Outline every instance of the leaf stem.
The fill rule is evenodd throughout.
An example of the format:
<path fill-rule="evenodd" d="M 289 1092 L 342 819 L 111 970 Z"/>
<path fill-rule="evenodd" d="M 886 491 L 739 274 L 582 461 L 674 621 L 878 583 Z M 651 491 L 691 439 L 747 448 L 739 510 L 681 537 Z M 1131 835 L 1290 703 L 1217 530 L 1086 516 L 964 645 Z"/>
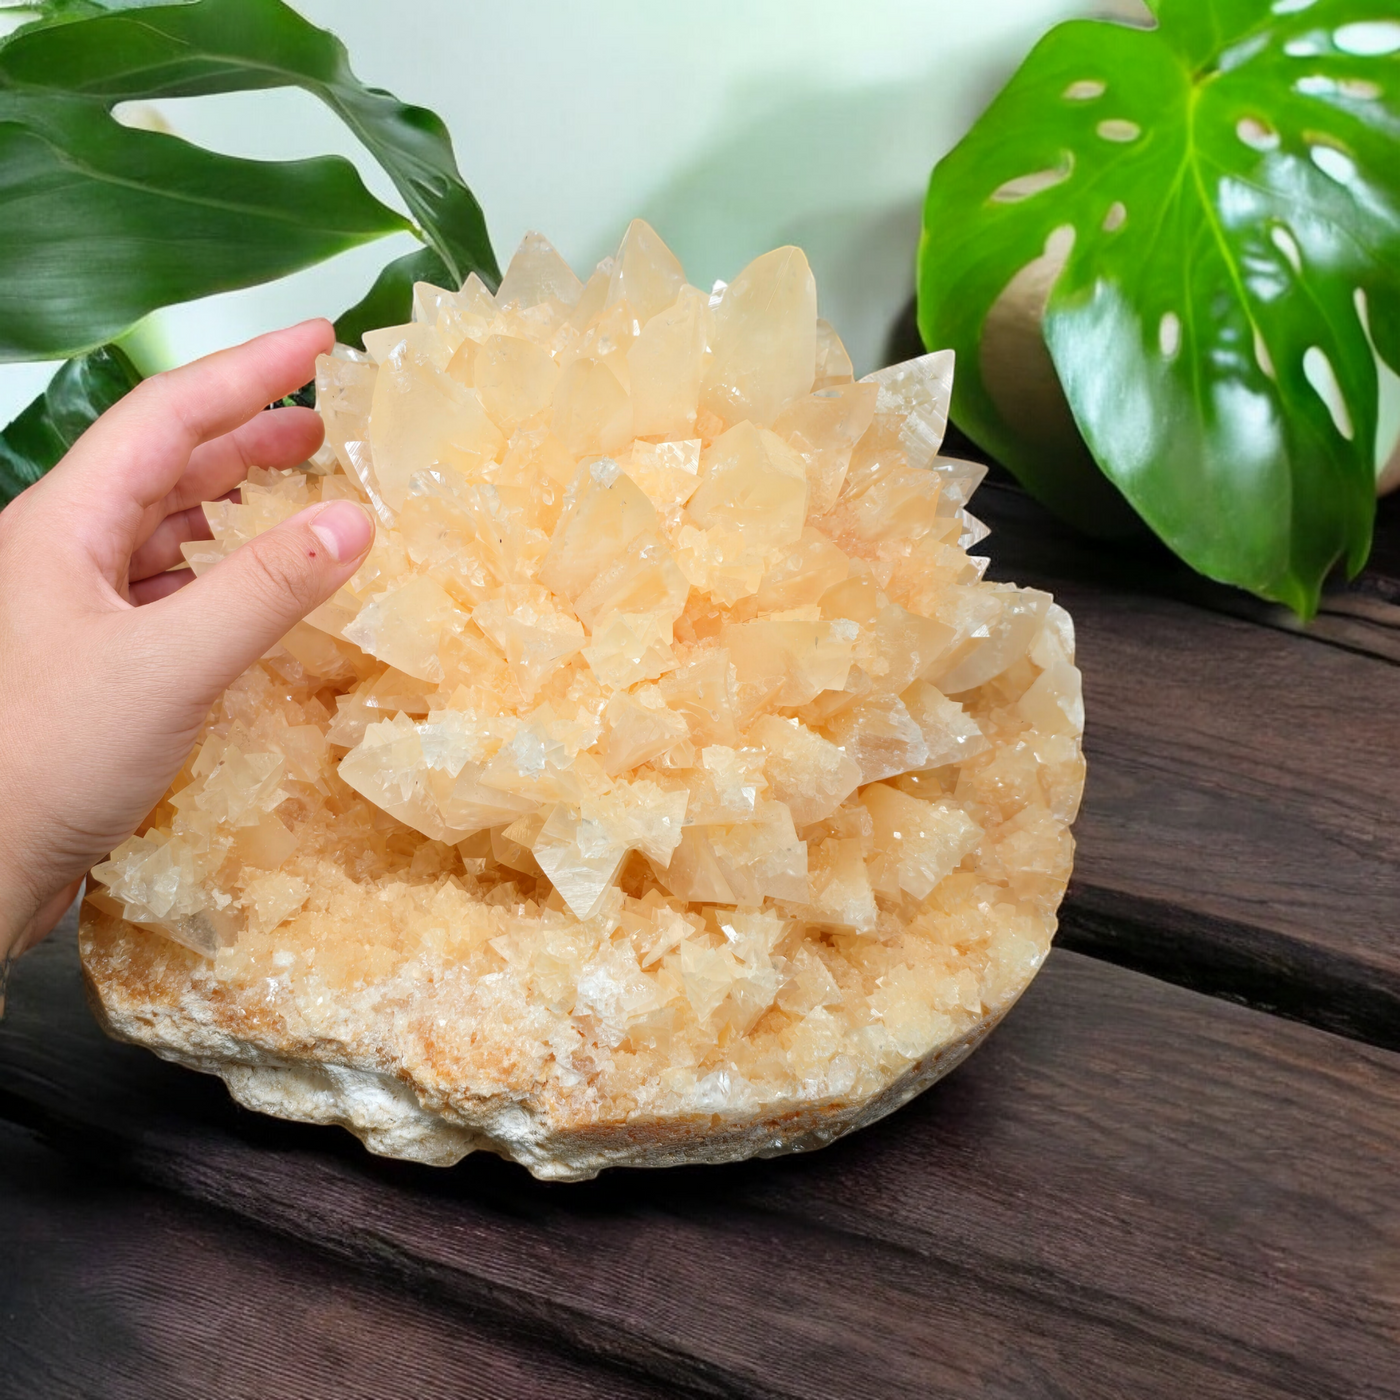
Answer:
<path fill-rule="evenodd" d="M 144 378 L 174 367 L 175 359 L 160 320 L 160 313 L 156 312 L 144 318 L 113 342 L 126 354 Z"/>

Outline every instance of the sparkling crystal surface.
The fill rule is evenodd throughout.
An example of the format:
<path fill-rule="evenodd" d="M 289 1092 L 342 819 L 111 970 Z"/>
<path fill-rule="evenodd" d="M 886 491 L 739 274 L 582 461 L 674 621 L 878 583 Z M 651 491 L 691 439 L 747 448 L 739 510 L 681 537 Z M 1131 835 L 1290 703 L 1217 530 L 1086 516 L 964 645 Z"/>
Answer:
<path fill-rule="evenodd" d="M 542 237 L 527 236 L 495 297 L 475 277 L 458 293 L 420 286 L 412 324 L 371 333 L 369 356 L 338 349 L 317 371 L 328 446 L 304 472 L 252 471 L 239 501 L 209 507 L 215 541 L 187 547 L 196 571 L 310 503 L 341 496 L 366 501 L 381 521 L 374 548 L 352 580 L 223 694 L 181 775 L 138 833 L 97 870 L 97 906 L 168 949 L 167 970 L 237 1003 L 273 1007 L 284 1035 L 311 1046 L 348 1040 L 347 1019 L 393 1016 L 393 1063 L 430 1053 L 450 1065 L 463 1094 L 538 1094 L 576 1122 L 631 1122 L 694 1112 L 758 1113 L 786 1103 L 859 1100 L 1015 999 L 1046 953 L 1073 856 L 1069 830 L 1082 791 L 1082 702 L 1070 618 L 1043 593 L 983 582 L 967 502 L 982 469 L 938 456 L 951 386 L 951 356 L 930 355 L 857 382 L 798 249 L 761 256 L 714 296 L 695 289 L 653 229 L 636 221 L 615 256 L 583 284 Z"/>

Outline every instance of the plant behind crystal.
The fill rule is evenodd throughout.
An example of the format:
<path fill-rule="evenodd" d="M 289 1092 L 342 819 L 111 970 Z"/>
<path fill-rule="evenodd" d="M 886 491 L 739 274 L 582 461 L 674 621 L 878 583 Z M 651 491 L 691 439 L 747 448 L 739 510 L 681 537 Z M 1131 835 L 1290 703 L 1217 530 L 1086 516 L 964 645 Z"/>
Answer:
<path fill-rule="evenodd" d="M 1339 561 L 1354 575 L 1369 554 L 1376 485 L 1379 357 L 1400 370 L 1400 19 L 1375 0 L 1152 0 L 1156 29 L 1086 21 L 1063 24 L 1045 37 L 965 140 L 933 171 L 919 262 L 919 322 L 926 344 L 958 351 L 953 418 L 1051 508 L 1095 533 L 1135 529 L 1134 512 L 1196 570 L 1313 614 L 1324 578 Z"/>
<path fill-rule="evenodd" d="M 277 278 L 373 239 L 408 230 L 426 246 L 387 265 L 366 298 L 337 322 L 338 338 L 356 344 L 364 328 L 406 318 L 415 280 L 459 287 L 473 271 L 493 288 L 499 276 L 480 208 L 457 170 L 449 136 L 439 117 L 358 82 L 339 41 L 278 0 L 49 0 L 33 8 L 37 18 L 0 43 L 0 360 L 71 359 L 48 389 L 0 439 L 0 506 L 50 467 L 82 428 L 139 380 L 136 366 L 111 344 L 160 307 Z M 345 122 L 391 177 L 412 215 L 412 221 L 373 198 L 350 163 L 336 156 L 279 163 L 217 155 L 165 133 L 131 129 L 112 116 L 117 103 L 299 85 L 321 99 Z"/>

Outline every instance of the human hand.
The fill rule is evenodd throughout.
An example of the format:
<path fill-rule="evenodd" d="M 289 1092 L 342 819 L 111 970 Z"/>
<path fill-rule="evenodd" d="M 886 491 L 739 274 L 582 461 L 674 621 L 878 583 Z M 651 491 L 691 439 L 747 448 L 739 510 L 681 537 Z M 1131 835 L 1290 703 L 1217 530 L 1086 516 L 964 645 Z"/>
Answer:
<path fill-rule="evenodd" d="M 316 355 L 332 347 L 330 323 L 312 320 L 147 380 L 93 425 L 54 470 L 0 511 L 0 963 L 46 934 L 74 898 L 86 872 L 131 834 L 177 775 L 216 696 L 302 617 L 328 598 L 354 573 L 374 538 L 369 515 L 347 500 L 314 505 L 238 549 L 197 581 L 182 564 L 181 542 L 211 537 L 200 503 L 222 497 L 244 479 L 250 466 L 292 467 L 322 442 L 321 420 L 308 408 L 261 409 L 311 378 Z"/>

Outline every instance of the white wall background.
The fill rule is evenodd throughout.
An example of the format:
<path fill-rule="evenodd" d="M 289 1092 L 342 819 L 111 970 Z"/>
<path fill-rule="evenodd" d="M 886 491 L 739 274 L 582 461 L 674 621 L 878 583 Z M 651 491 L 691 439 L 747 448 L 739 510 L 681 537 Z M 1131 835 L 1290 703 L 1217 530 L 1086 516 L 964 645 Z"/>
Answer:
<path fill-rule="evenodd" d="M 1046 27 L 1072 14 L 1146 15 L 1138 0 L 549 0 L 294 0 L 299 10 L 344 38 L 360 78 L 439 112 L 453 133 L 460 169 L 482 203 L 502 266 L 525 231 L 540 229 L 582 273 L 612 249 L 631 217 L 647 217 L 681 257 L 693 282 L 706 287 L 771 247 L 792 241 L 808 250 L 824 309 L 850 346 L 860 372 L 875 366 L 889 326 L 910 293 L 921 202 L 931 165 L 964 131 Z M 146 355 L 169 365 L 311 314 L 335 315 L 360 297 L 384 262 L 415 245 L 402 234 L 267 286 L 215 297 L 158 313 L 145 340 Z M 231 154 L 277 159 L 337 151 L 356 161 L 372 191 L 401 208 L 392 186 L 324 109 L 299 90 L 164 102 L 159 112 L 181 136 Z M 0 366 L 0 423 L 38 392 L 53 366 Z"/>

